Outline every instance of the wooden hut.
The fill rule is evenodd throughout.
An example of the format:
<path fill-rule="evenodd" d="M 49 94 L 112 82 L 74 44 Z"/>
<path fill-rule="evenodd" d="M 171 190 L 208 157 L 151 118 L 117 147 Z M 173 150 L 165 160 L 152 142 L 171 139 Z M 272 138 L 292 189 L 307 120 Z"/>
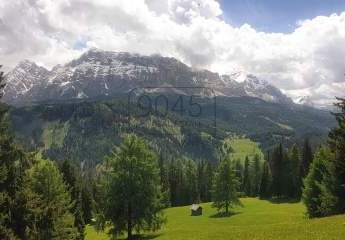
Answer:
<path fill-rule="evenodd" d="M 197 204 L 193 204 L 191 207 L 191 216 L 198 216 L 202 215 L 202 208 L 201 206 Z"/>

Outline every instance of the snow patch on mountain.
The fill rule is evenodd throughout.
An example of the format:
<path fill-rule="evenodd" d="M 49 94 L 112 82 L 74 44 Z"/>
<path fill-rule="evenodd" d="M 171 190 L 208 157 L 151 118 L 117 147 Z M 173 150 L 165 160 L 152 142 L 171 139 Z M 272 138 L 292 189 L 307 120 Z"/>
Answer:
<path fill-rule="evenodd" d="M 57 65 L 50 71 L 29 61 L 23 61 L 5 76 L 7 83 L 5 90 L 4 100 L 11 104 L 25 104 L 48 100 L 56 100 L 88 98 L 114 95 L 118 93 L 125 93 L 134 88 L 156 87 L 155 92 L 166 91 L 182 94 L 199 94 L 207 96 L 223 96 L 236 97 L 247 96 L 254 97 L 271 102 L 288 104 L 293 102 L 279 90 L 265 81 L 251 74 L 241 71 L 234 72 L 228 75 L 223 75 L 205 70 L 194 69 L 173 58 L 162 57 L 157 55 L 145 56 L 123 52 L 114 52 L 91 49 L 76 59 L 64 65 Z M 170 86 L 169 89 L 163 86 Z"/>

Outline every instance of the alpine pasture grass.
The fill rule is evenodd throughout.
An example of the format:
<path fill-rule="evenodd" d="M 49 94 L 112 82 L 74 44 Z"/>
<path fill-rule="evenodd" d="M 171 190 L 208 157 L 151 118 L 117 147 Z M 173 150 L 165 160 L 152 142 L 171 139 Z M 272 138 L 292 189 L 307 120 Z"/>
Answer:
<path fill-rule="evenodd" d="M 202 204 L 203 212 L 203 216 L 190 216 L 190 206 L 170 208 L 165 211 L 168 222 L 162 230 L 154 234 L 145 235 L 145 239 L 170 240 L 264 240 L 327 240 L 340 240 L 345 239 L 345 215 L 341 215 L 318 219 L 308 219 L 305 215 L 305 209 L 302 203 L 274 203 L 253 198 L 242 198 L 243 207 L 236 207 L 230 217 L 218 217 L 216 209 L 212 208 L 210 203 Z M 88 226 L 86 232 L 86 240 L 101 240 L 110 239 L 108 235 L 104 233 L 97 234 L 91 226 Z"/>

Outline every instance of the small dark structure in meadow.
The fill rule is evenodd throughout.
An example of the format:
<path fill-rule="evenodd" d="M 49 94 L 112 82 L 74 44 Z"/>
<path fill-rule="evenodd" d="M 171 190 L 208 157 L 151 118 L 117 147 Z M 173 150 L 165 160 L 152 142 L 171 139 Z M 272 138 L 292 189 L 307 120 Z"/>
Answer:
<path fill-rule="evenodd" d="M 198 216 L 202 215 L 202 208 L 201 206 L 197 204 L 193 204 L 191 207 L 191 216 Z"/>

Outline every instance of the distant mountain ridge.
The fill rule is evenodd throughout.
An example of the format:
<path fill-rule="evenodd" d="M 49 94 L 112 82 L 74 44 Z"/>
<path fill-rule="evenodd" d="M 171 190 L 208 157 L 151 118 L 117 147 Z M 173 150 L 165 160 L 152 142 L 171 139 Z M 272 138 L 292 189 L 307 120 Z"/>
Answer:
<path fill-rule="evenodd" d="M 246 96 L 258 98 L 268 102 L 284 104 L 293 104 L 292 100 L 285 95 L 277 88 L 251 74 L 238 72 L 228 75 L 221 75 L 205 70 L 194 69 L 173 58 L 162 57 L 157 55 L 145 56 L 123 52 L 114 52 L 91 49 L 76 59 L 64 65 L 57 65 L 50 71 L 27 60 L 21 62 L 11 71 L 6 74 L 5 78 L 7 83 L 4 93 L 4 101 L 13 105 L 23 105 L 50 100 L 91 99 L 98 97 L 115 95 L 128 92 L 135 88 L 156 87 L 155 91 L 171 91 L 181 94 L 199 94 L 207 96 L 213 95 L 231 97 L 241 97 Z"/>

